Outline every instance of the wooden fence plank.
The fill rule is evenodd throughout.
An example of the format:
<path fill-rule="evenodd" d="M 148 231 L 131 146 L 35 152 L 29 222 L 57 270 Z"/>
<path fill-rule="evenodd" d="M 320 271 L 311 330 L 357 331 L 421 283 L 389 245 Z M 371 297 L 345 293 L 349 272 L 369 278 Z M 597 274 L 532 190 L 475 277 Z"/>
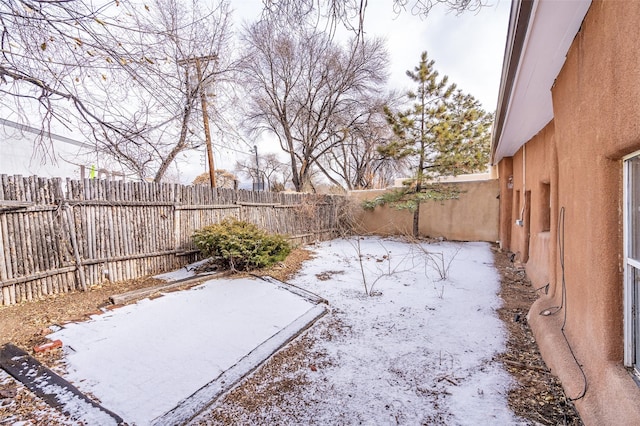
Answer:
<path fill-rule="evenodd" d="M 78 278 L 80 286 L 83 291 L 87 290 L 86 278 L 85 273 L 80 256 L 78 245 L 77 235 L 75 229 L 75 222 L 73 218 L 73 214 L 71 210 L 68 206 L 63 206 L 67 216 L 68 224 L 69 237 L 70 239 L 77 270 Z"/>
<path fill-rule="evenodd" d="M 142 275 L 160 273 L 197 259 L 197 254 L 191 236 L 196 229 L 218 222 L 228 216 L 252 222 L 272 232 L 288 234 L 293 241 L 304 242 L 331 237 L 336 227 L 337 204 L 333 198 L 312 195 L 271 193 L 192 186 L 99 180 L 95 179 L 68 180 L 42 178 L 0 175 L 0 207 L 4 204 L 11 209 L 0 211 L 0 304 L 6 305 L 74 290 L 87 289 L 106 280 L 119 281 L 138 277 Z"/>

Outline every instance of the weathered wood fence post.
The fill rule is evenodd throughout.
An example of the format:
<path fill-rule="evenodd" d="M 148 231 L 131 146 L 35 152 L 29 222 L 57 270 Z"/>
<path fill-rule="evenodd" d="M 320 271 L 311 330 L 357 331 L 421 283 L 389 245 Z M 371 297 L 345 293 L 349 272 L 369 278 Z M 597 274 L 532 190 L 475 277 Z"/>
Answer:
<path fill-rule="evenodd" d="M 79 252 L 75 221 L 73 215 L 72 210 L 66 201 L 61 208 L 65 211 L 67 221 L 68 235 L 72 246 L 74 261 L 75 259 L 77 277 L 83 291 L 87 290 L 86 278 L 84 271 L 84 266 Z"/>

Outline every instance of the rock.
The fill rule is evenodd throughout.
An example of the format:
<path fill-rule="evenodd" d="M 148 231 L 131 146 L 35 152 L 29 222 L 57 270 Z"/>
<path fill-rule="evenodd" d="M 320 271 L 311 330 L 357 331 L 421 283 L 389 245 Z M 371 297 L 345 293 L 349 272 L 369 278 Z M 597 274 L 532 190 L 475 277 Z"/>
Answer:
<path fill-rule="evenodd" d="M 61 340 L 55 340 L 51 342 L 50 342 L 40 345 L 34 347 L 33 350 L 37 353 L 42 352 L 61 347 L 63 345 Z"/>

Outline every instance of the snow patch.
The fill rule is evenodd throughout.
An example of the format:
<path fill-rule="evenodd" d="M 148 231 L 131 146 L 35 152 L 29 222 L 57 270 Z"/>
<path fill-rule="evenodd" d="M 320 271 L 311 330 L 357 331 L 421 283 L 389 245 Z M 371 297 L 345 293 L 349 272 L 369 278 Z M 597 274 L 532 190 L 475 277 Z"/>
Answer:
<path fill-rule="evenodd" d="M 183 292 L 170 293 L 161 298 L 143 301 L 94 317 L 88 322 L 71 324 L 47 337 L 63 340 L 68 373 L 65 377 L 84 392 L 94 394 L 105 407 L 121 416 L 126 422 L 143 425 L 171 410 L 181 401 L 216 378 L 263 342 L 315 306 L 287 291 L 260 280 L 250 279 L 217 279 Z"/>

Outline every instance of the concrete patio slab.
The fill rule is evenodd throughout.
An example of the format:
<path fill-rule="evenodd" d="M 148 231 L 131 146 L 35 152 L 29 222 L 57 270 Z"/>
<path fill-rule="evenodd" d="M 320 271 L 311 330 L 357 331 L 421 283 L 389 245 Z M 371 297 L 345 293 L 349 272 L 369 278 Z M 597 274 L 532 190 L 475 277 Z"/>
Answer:
<path fill-rule="evenodd" d="M 64 344 L 64 360 L 68 372 L 64 377 L 76 385 L 82 392 L 93 395 L 100 400 L 101 405 L 118 414 L 129 424 L 180 424 L 186 422 L 297 335 L 326 313 L 327 309 L 321 298 L 273 279 L 242 278 L 238 279 L 213 279 L 188 290 L 168 294 L 153 300 L 145 300 L 93 317 L 90 321 L 69 324 L 48 338 L 61 340 Z"/>

